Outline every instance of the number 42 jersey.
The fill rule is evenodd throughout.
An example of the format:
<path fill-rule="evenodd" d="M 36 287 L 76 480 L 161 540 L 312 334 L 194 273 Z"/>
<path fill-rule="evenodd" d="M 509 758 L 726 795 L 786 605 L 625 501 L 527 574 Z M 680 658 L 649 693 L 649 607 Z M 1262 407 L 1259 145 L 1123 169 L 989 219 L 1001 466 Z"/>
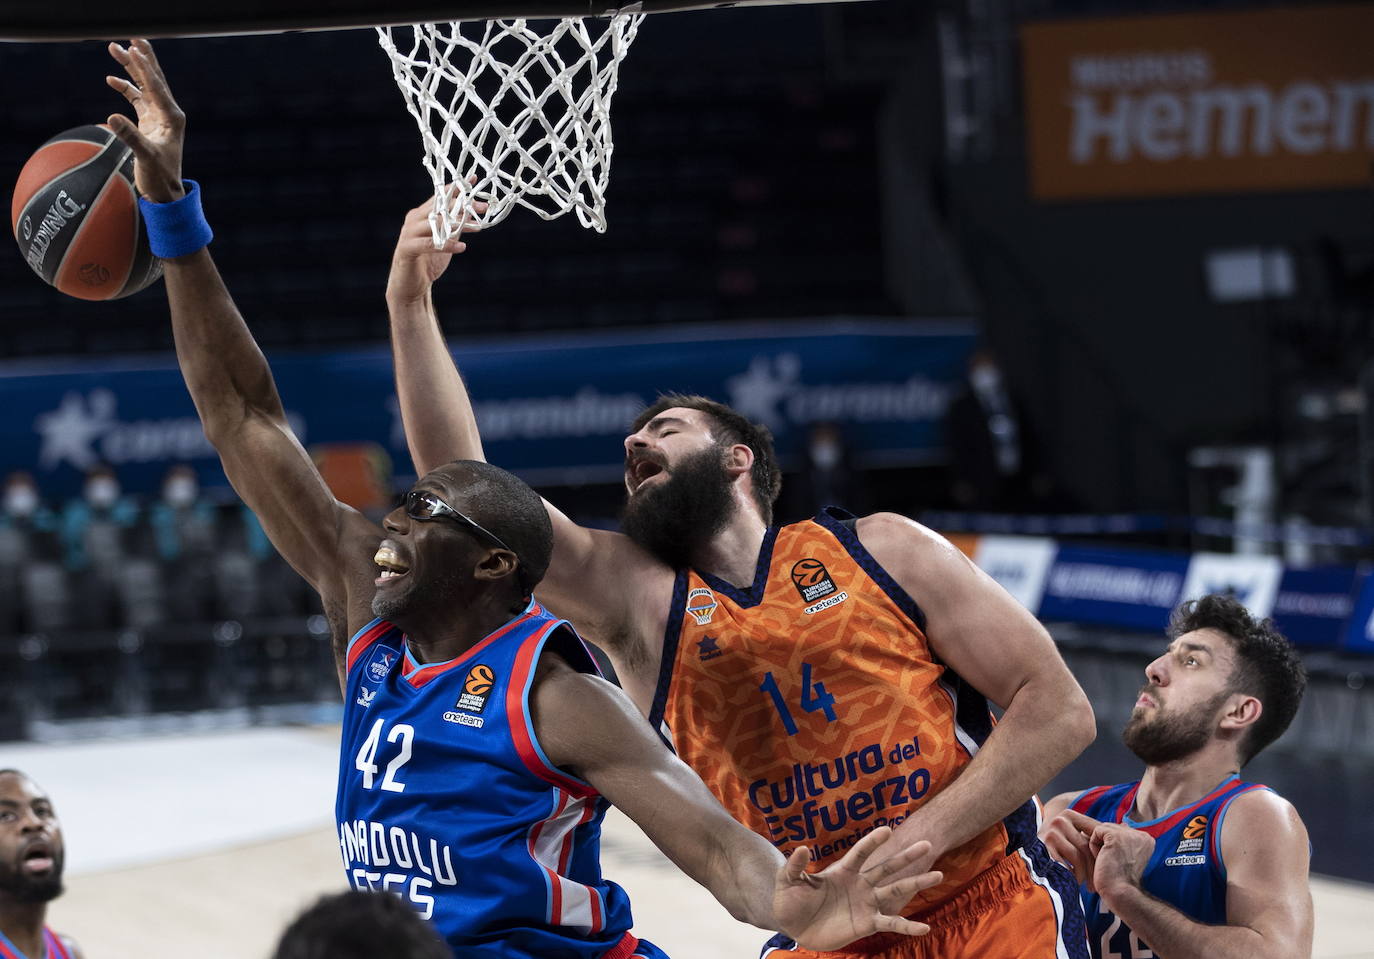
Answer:
<path fill-rule="evenodd" d="M 411 657 L 399 628 L 377 619 L 354 635 L 349 648 L 336 808 L 340 849 L 349 880 L 355 888 L 389 891 L 410 902 L 460 956 L 510 959 L 554 955 L 577 959 L 624 959 L 636 953 L 628 899 L 621 887 L 600 878 L 599 831 L 608 804 L 590 785 L 551 765 L 537 741 L 529 708 L 529 694 L 540 654 L 547 645 L 580 671 L 596 672 L 595 664 L 571 627 L 532 602 L 523 613 L 454 660 L 422 666 Z"/>

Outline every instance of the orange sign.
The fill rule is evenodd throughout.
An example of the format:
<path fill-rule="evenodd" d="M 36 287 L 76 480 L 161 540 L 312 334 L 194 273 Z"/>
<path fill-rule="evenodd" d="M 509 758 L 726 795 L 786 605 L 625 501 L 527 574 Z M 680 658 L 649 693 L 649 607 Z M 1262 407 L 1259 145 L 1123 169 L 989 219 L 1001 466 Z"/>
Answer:
<path fill-rule="evenodd" d="M 1374 186 L 1374 5 L 1342 5 L 1211 14 L 1194 14 L 1037 23 L 1023 28 L 1024 85 L 1033 196 L 1048 199 Z"/>

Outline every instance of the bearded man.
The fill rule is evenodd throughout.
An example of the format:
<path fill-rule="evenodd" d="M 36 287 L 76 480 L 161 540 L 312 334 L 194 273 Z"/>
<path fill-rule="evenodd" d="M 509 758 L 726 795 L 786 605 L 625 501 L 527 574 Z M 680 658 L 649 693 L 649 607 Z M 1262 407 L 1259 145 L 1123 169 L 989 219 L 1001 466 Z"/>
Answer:
<path fill-rule="evenodd" d="M 1182 604 L 1172 616 L 1167 651 L 1146 667 L 1146 679 L 1123 734 L 1125 743 L 1147 766 L 1139 781 L 1061 794 L 1046 804 L 1042 837 L 1052 853 L 1072 868 L 1081 883 L 1094 959 L 1302 959 L 1312 954 L 1313 910 L 1308 878 L 1310 849 L 1304 824 L 1293 806 L 1265 786 L 1240 780 L 1240 768 L 1285 731 L 1298 708 L 1306 683 L 1305 670 L 1289 642 L 1266 620 L 1257 622 L 1236 598 L 1215 594 Z"/>
<path fill-rule="evenodd" d="M 627 694 L 732 814 L 786 854 L 806 848 L 821 863 L 833 862 L 877 828 L 894 827 L 888 849 L 923 839 L 945 881 L 916 895 L 901 912 L 932 927 L 919 947 L 883 933 L 847 947 L 842 955 L 1000 959 L 1073 959 L 1088 954 L 1075 881 L 1037 839 L 1034 794 L 1085 747 L 1096 733 L 1090 706 L 1047 634 L 1031 615 L 944 538 L 904 517 L 884 512 L 859 518 L 829 508 L 811 520 L 778 527 L 772 520 L 781 478 L 769 432 L 725 405 L 700 396 L 667 395 L 641 413 L 624 441 L 626 503 L 620 532 L 586 529 L 546 502 L 555 542 L 541 595 L 607 653 Z M 419 474 L 454 458 L 485 459 L 469 399 L 439 328 L 431 287 L 467 243 L 456 239 L 437 251 L 431 242 L 427 204 L 409 212 L 396 247 L 387 289 L 399 396 L 408 443 Z M 766 946 L 779 955 L 811 955 L 784 935 Z M 988 701 L 1005 710 L 994 727 Z"/>
<path fill-rule="evenodd" d="M 57 934 L 45 925 L 47 904 L 63 893 L 64 842 L 61 827 L 51 800 L 39 786 L 17 769 L 0 769 L 0 957 L 7 959 L 82 959 L 82 953 L 69 938 Z"/>

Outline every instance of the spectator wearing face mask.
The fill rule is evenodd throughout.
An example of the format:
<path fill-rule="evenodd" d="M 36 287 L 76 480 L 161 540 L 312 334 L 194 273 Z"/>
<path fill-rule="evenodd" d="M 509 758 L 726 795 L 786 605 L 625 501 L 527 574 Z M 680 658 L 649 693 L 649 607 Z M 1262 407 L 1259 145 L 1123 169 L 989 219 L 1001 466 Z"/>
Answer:
<path fill-rule="evenodd" d="M 853 466 L 851 450 L 839 425 L 833 422 L 823 421 L 811 425 L 804 451 L 802 469 L 797 477 L 791 505 L 795 513 L 806 516 L 815 515 L 823 506 L 838 505 L 860 514 L 868 510 L 866 491 L 862 476 Z"/>
<path fill-rule="evenodd" d="M 0 506 L 0 562 L 9 557 L 13 544 L 23 544 L 18 559 L 56 559 L 56 534 L 58 526 L 56 514 L 44 504 L 32 475 L 24 471 L 15 471 L 6 478 Z"/>
<path fill-rule="evenodd" d="M 947 439 L 951 460 L 951 494 L 956 506 L 968 510 L 1008 512 L 1046 508 L 1049 504 L 1050 483 L 1034 465 L 1036 451 L 1023 410 L 1012 394 L 998 362 L 987 349 L 979 349 L 970 356 L 966 388 L 952 401 L 946 417 Z"/>
<path fill-rule="evenodd" d="M 69 570 L 79 572 L 94 569 L 97 573 L 114 575 L 124 557 L 128 554 L 127 541 L 130 530 L 139 522 L 140 510 L 136 502 L 123 494 L 117 476 L 110 467 L 101 465 L 91 469 L 87 474 L 81 497 L 70 500 L 62 512 L 61 527 L 65 563 Z"/>
<path fill-rule="evenodd" d="M 202 558 L 215 553 L 216 513 L 213 505 L 202 497 L 197 474 L 188 464 L 178 464 L 169 469 L 163 480 L 161 496 L 149 509 L 148 518 L 153 536 L 153 545 L 159 559 L 168 563 L 188 559 Z"/>

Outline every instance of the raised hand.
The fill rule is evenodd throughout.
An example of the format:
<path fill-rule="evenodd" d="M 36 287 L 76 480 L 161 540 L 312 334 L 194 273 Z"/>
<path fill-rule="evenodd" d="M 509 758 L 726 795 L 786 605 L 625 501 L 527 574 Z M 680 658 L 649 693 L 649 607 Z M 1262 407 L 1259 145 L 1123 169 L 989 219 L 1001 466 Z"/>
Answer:
<path fill-rule="evenodd" d="M 1079 883 L 1087 885 L 1089 891 L 1096 892 L 1095 877 L 1095 850 L 1091 846 L 1091 840 L 1096 829 L 1102 824 L 1097 820 L 1071 809 L 1066 809 L 1051 820 L 1042 831 L 1040 837 L 1053 857 L 1068 866 L 1073 872 Z"/>
<path fill-rule="evenodd" d="M 185 127 L 185 115 L 174 100 L 150 43 L 145 39 L 133 39 L 127 48 L 111 42 L 108 48 L 111 55 L 124 69 L 129 77 L 107 76 L 106 83 L 124 96 L 134 108 L 137 124 L 122 114 L 112 114 L 107 121 L 116 136 L 133 150 L 135 158 L 135 184 L 140 194 L 155 203 L 168 203 L 185 195 L 180 176 Z"/>
<path fill-rule="evenodd" d="M 441 248 L 435 249 L 429 217 L 435 205 L 432 198 L 408 212 L 395 248 L 387 288 L 388 301 L 414 302 L 425 298 L 433 285 L 446 270 L 454 254 L 465 252 L 467 244 L 456 237 L 451 239 Z M 473 206 L 478 216 L 486 212 L 486 202 L 476 201 Z M 463 226 L 463 233 L 476 232 L 481 228 L 473 221 Z"/>
<path fill-rule="evenodd" d="M 804 948 L 817 951 L 833 950 L 879 931 L 919 937 L 931 931 L 928 925 L 901 917 L 900 912 L 917 892 L 938 884 L 944 878 L 938 871 L 905 876 L 930 854 L 930 843 L 923 840 L 876 864 L 867 864 L 870 857 L 891 835 L 890 827 L 879 827 L 855 844 L 843 858 L 818 874 L 805 872 L 811 856 L 806 846 L 797 848 L 779 871 L 774 894 L 774 914 L 782 930 Z"/>

